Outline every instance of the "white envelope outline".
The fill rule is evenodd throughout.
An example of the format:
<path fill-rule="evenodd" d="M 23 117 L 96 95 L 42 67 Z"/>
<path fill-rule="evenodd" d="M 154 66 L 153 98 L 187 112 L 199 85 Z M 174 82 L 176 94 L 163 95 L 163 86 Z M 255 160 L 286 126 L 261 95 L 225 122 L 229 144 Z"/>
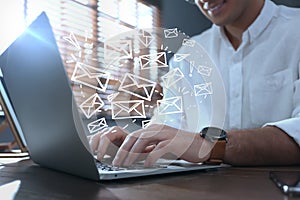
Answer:
<path fill-rule="evenodd" d="M 142 128 L 144 129 L 148 127 L 150 125 L 151 121 L 152 120 L 143 120 L 142 123 Z"/>
<path fill-rule="evenodd" d="M 179 68 L 175 68 L 171 70 L 163 76 L 161 78 L 163 82 L 165 87 L 168 88 L 169 88 L 174 85 L 183 78 L 184 78 L 184 75 Z"/>
<path fill-rule="evenodd" d="M 197 67 L 197 72 L 202 75 L 206 76 L 210 76 L 212 71 L 212 68 L 200 65 Z"/>
<path fill-rule="evenodd" d="M 194 47 L 196 42 L 194 41 L 196 40 L 186 39 L 187 38 L 183 39 L 182 45 L 185 46 Z"/>
<path fill-rule="evenodd" d="M 80 62 L 77 62 L 71 78 L 72 81 L 77 82 L 97 90 L 105 92 L 104 91 L 106 90 L 107 86 L 110 76 L 110 74 L 98 68 L 90 66 Z M 91 82 L 95 82 L 97 84 L 93 84 L 89 82 L 88 82 L 89 79 Z"/>
<path fill-rule="evenodd" d="M 205 83 L 196 85 L 194 85 L 194 90 L 195 96 L 204 96 L 206 99 L 207 95 L 212 95 L 213 93 L 212 87 L 212 83 L 210 81 L 209 83 Z"/>
<path fill-rule="evenodd" d="M 92 122 L 87 125 L 89 132 L 92 133 L 99 131 L 104 128 L 109 126 L 107 124 L 105 117 L 101 118 Z"/>
<path fill-rule="evenodd" d="M 112 102 L 119 94 L 119 92 L 115 92 L 117 93 L 113 93 L 107 96 L 107 100 L 110 102 Z"/>
<path fill-rule="evenodd" d="M 97 93 L 91 96 L 87 99 L 79 106 L 82 111 L 86 117 L 86 118 L 90 119 L 89 118 L 96 113 L 101 110 L 101 109 L 104 105 L 104 103 Z"/>
<path fill-rule="evenodd" d="M 78 49 L 82 49 L 81 48 L 78 42 L 78 41 L 73 32 L 71 32 L 69 36 L 64 36 L 63 39 L 67 41 L 71 44 Z"/>
<path fill-rule="evenodd" d="M 140 30 L 138 36 L 138 40 L 146 47 L 147 47 L 151 44 L 154 39 L 153 35 L 150 33 L 144 30 Z"/>
<path fill-rule="evenodd" d="M 138 118 L 146 118 L 145 110 L 144 105 L 144 101 L 142 100 L 131 100 L 129 101 L 120 101 L 112 102 L 111 105 L 112 115 L 112 119 L 119 119 Z M 129 105 L 132 104 L 134 105 Z M 141 110 L 138 109 L 140 108 Z"/>
<path fill-rule="evenodd" d="M 174 28 L 170 29 L 165 29 L 164 32 L 165 38 L 173 38 L 178 37 L 178 29 L 177 28 Z"/>
<path fill-rule="evenodd" d="M 166 55 L 166 52 L 157 52 L 159 53 L 151 54 L 150 54 L 139 56 L 139 62 L 142 70 L 143 69 L 147 69 L 159 67 L 168 67 Z M 162 60 L 162 61 L 160 60 L 161 58 Z"/>
<path fill-rule="evenodd" d="M 172 114 L 181 113 L 183 112 L 182 103 L 182 97 L 180 96 L 176 97 L 173 97 L 160 100 L 157 100 L 157 104 L 158 112 L 159 115 L 163 115 Z"/>
<path fill-rule="evenodd" d="M 128 73 L 126 73 L 120 85 L 119 90 L 145 100 L 150 101 L 151 101 L 152 96 L 156 85 L 156 83 L 147 79 L 143 78 L 139 76 Z M 143 93 L 144 94 L 140 94 L 139 90 L 142 89 Z"/>
<path fill-rule="evenodd" d="M 189 54 L 174 54 L 174 60 L 175 62 L 179 62 L 183 60 L 189 56 L 191 55 Z"/>
<path fill-rule="evenodd" d="M 131 40 L 118 40 L 116 41 L 109 41 L 105 42 L 104 47 L 104 57 L 105 61 L 108 61 L 108 63 L 112 63 L 116 61 L 118 61 L 122 59 L 129 59 L 133 58 L 132 45 L 132 44 Z"/>

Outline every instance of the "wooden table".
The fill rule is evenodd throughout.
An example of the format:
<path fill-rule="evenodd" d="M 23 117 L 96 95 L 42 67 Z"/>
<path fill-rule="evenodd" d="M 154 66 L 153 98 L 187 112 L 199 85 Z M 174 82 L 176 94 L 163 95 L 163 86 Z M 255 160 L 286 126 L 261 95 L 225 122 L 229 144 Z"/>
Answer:
<path fill-rule="evenodd" d="M 116 200 L 126 199 L 129 200 L 154 200 L 175 199 L 190 200 L 195 199 L 216 200 L 234 200 L 238 199 L 245 200 L 278 200 L 297 199 L 288 197 L 282 194 L 269 179 L 269 170 L 295 170 L 300 171 L 300 167 L 275 167 L 253 168 L 236 168 L 232 167 L 228 168 L 206 171 L 192 172 L 177 174 L 128 179 L 113 181 L 95 182 L 41 167 L 35 164 L 30 160 L 24 160 L 19 162 L 2 166 L 0 170 L 0 186 L 15 180 L 20 180 L 20 187 L 15 197 L 15 200 L 92 200 L 100 199 L 103 200 L 107 199 Z"/>

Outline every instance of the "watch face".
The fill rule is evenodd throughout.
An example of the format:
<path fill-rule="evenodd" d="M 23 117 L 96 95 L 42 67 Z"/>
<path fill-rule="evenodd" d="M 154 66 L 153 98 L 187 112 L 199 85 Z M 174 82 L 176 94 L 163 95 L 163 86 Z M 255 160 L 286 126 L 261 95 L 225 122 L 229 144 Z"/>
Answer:
<path fill-rule="evenodd" d="M 204 138 L 212 140 L 212 141 L 217 140 L 225 140 L 227 139 L 227 135 L 226 131 L 223 130 L 219 128 L 215 127 L 208 127 L 204 128 L 201 132 L 202 134 L 202 138 L 203 136 Z"/>

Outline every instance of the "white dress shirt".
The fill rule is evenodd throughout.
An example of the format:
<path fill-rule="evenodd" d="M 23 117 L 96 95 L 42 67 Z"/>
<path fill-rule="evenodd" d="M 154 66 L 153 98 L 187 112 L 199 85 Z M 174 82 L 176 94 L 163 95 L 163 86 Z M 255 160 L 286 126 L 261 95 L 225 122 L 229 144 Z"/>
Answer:
<path fill-rule="evenodd" d="M 172 90 L 170 88 L 164 91 L 165 93 L 164 98 L 181 95 L 183 103 L 183 112 L 176 117 L 175 114 L 171 115 L 156 115 L 153 119 L 158 119 L 162 122 L 171 126 L 196 132 L 199 132 L 204 126 L 211 125 L 223 126 L 225 130 L 257 128 L 267 125 L 273 125 L 279 127 L 293 138 L 300 146 L 300 82 L 299 78 L 300 66 L 300 18 L 296 18 L 300 10 L 276 5 L 269 0 L 266 0 L 263 9 L 258 17 L 250 27 L 243 33 L 242 42 L 237 50 L 234 49 L 226 36 L 222 28 L 214 25 L 209 29 L 201 34 L 191 38 L 201 44 L 218 70 L 213 71 L 212 76 L 216 76 L 212 80 L 214 92 L 211 96 L 205 98 L 188 94 L 184 94 L 183 88 L 192 88 L 203 81 L 208 82 L 204 76 L 190 76 L 191 68 L 186 64 L 180 64 L 171 59 L 170 64 L 171 68 L 180 68 L 185 78 L 185 83 L 181 82 L 182 86 Z M 202 59 L 203 56 L 199 56 L 197 60 Z M 219 80 L 218 76 L 222 78 L 223 82 Z M 214 120 L 212 114 L 218 119 Z M 225 92 L 221 91 L 224 87 Z"/>

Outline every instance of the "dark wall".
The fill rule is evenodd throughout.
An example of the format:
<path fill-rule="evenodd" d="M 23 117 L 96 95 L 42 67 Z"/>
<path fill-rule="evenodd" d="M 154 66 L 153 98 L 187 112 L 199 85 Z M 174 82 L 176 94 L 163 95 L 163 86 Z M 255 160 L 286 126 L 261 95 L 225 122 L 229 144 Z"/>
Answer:
<path fill-rule="evenodd" d="M 185 0 L 160 0 L 161 12 L 162 28 L 173 28 L 177 27 L 183 32 L 190 36 L 200 33 L 211 26 L 211 22 L 206 19 L 202 14 L 199 9 L 195 6 L 185 2 Z M 295 7 L 300 7 L 300 0 L 274 0 L 274 2 L 278 4 L 282 4 Z"/>
<path fill-rule="evenodd" d="M 298 0 L 271 0 L 278 4 L 287 5 L 287 6 L 296 7 L 300 7 L 300 1 Z"/>
<path fill-rule="evenodd" d="M 210 27 L 211 26 L 211 22 L 205 18 L 200 11 L 197 6 L 187 3 L 183 0 L 161 0 L 161 8 L 162 26 L 165 28 L 174 28 L 176 27 L 190 36 L 197 34 Z"/>

